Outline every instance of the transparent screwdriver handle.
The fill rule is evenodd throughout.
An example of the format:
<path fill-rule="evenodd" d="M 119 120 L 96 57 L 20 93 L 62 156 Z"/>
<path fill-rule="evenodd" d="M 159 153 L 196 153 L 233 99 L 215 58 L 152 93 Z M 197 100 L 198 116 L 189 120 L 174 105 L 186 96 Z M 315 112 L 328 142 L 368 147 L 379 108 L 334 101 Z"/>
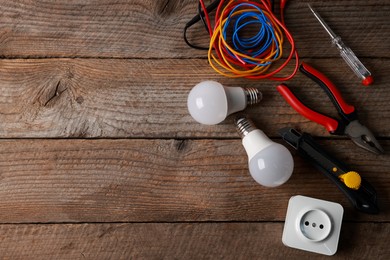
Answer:
<path fill-rule="evenodd" d="M 350 48 L 345 45 L 342 41 L 340 37 L 336 35 L 317 12 L 312 8 L 310 4 L 308 4 L 309 9 L 311 10 L 313 14 L 332 39 L 332 43 L 337 46 L 339 50 L 342 57 L 354 72 L 362 81 L 363 85 L 367 86 L 373 83 L 373 78 L 367 68 L 363 65 Z"/>
<path fill-rule="evenodd" d="M 360 61 L 356 56 L 352 50 L 344 44 L 339 36 L 336 36 L 336 37 L 332 39 L 333 44 L 336 45 L 340 52 L 341 57 L 342 57 L 358 77 L 361 78 L 363 84 L 366 85 L 370 85 L 373 81 L 371 74 L 368 70 Z"/>

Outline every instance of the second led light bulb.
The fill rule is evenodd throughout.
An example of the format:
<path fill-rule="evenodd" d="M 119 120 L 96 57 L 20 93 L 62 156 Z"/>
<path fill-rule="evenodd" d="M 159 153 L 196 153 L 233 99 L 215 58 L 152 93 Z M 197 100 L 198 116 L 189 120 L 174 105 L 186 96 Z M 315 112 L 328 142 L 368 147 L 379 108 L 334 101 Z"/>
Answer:
<path fill-rule="evenodd" d="M 267 187 L 274 187 L 282 185 L 289 179 L 293 172 L 294 164 L 292 156 L 288 149 L 282 145 L 274 142 L 270 139 L 260 130 L 255 127 L 252 121 L 244 117 L 236 119 L 236 124 L 237 130 L 242 138 L 242 143 L 247 153 L 248 157 L 249 171 L 254 180 L 260 184 Z"/>

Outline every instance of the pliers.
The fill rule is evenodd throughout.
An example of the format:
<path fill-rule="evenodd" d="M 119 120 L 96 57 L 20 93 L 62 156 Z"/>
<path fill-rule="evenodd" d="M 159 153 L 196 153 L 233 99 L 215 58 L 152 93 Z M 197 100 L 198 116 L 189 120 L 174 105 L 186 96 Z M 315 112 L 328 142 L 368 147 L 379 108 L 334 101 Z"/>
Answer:
<path fill-rule="evenodd" d="M 287 86 L 286 84 L 280 84 L 277 88 L 278 91 L 293 108 L 308 119 L 324 126 L 330 134 L 337 135 L 346 135 L 357 145 L 362 148 L 374 153 L 379 154 L 384 153 L 383 149 L 370 130 L 358 121 L 357 113 L 355 107 L 345 102 L 336 86 L 323 74 L 312 67 L 305 63 L 302 63 L 299 69 L 302 73 L 310 78 L 318 84 L 326 93 L 336 108 L 337 108 L 340 119 L 336 119 L 313 110 L 303 104 L 292 92 Z"/>

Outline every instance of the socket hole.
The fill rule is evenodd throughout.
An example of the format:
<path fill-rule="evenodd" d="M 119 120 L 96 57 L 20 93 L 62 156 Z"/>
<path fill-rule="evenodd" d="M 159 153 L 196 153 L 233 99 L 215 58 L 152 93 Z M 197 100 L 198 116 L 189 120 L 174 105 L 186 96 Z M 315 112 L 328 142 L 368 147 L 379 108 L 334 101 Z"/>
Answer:
<path fill-rule="evenodd" d="M 312 226 L 313 228 L 316 227 L 316 223 L 312 223 Z"/>
<path fill-rule="evenodd" d="M 325 228 L 324 227 L 322 224 L 318 227 L 321 229 Z"/>
<path fill-rule="evenodd" d="M 305 225 L 308 226 L 309 224 L 308 220 L 307 222 L 306 220 Z"/>

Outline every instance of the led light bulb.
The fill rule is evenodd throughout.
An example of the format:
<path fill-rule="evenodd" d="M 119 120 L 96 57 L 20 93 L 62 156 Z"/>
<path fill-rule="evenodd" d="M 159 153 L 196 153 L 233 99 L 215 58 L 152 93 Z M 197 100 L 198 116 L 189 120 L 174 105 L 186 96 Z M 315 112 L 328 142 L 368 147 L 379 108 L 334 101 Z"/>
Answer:
<path fill-rule="evenodd" d="M 264 186 L 269 187 L 275 187 L 284 184 L 290 177 L 293 171 L 294 164 L 292 156 L 288 149 L 282 145 L 274 142 L 267 137 L 264 132 L 256 128 L 251 120 L 244 117 L 242 117 L 235 120 L 237 129 L 242 139 L 242 143 L 248 155 L 249 169 L 251 175 L 255 181 Z"/>
<path fill-rule="evenodd" d="M 217 124 L 221 122 L 229 115 L 235 112 L 243 110 L 248 105 L 259 103 L 262 98 L 262 94 L 257 89 L 253 88 L 229 87 L 225 87 L 220 83 L 213 81 L 204 81 L 193 87 L 188 96 L 187 104 L 189 112 L 196 121 L 203 124 L 210 125 Z"/>

